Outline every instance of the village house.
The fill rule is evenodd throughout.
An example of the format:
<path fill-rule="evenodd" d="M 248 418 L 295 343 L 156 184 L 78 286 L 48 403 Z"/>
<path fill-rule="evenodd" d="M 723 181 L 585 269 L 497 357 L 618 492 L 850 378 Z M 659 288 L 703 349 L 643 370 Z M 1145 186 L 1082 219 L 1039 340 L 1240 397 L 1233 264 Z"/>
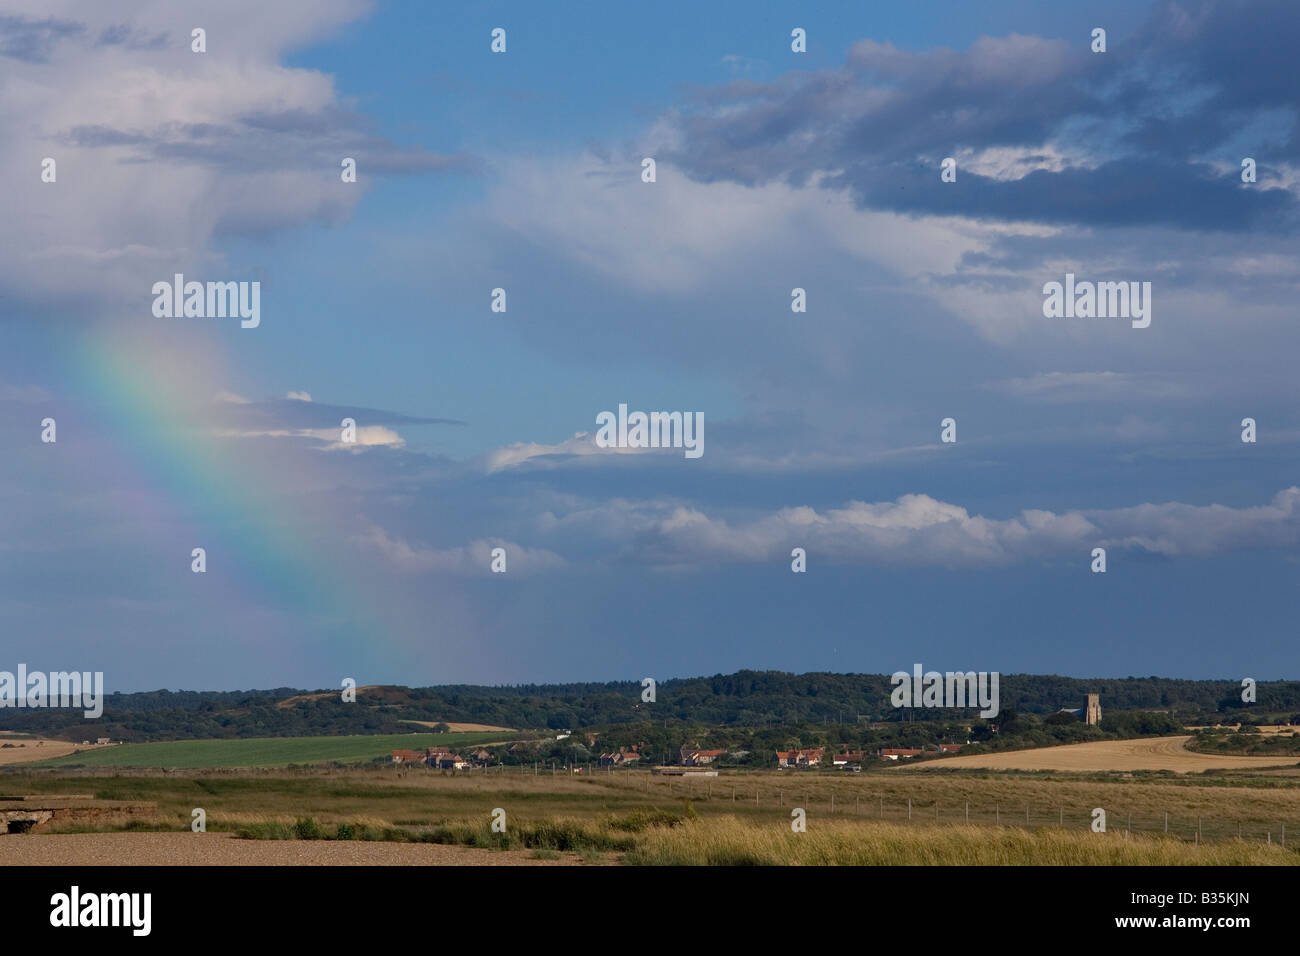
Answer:
<path fill-rule="evenodd" d="M 784 769 L 813 767 L 820 764 L 825 752 L 824 747 L 814 749 L 805 749 L 790 751 L 776 751 L 778 767 Z"/>
<path fill-rule="evenodd" d="M 859 765 L 863 762 L 864 756 L 864 752 L 855 752 L 851 751 L 835 755 L 832 762 L 835 767 L 843 767 L 853 765 Z"/>
<path fill-rule="evenodd" d="M 925 752 L 921 749 L 895 748 L 882 748 L 879 752 L 879 756 L 881 760 L 890 760 L 909 759 L 923 754 Z"/>
<path fill-rule="evenodd" d="M 471 766 L 471 760 L 460 755 L 452 753 L 449 747 L 441 746 L 418 750 L 409 750 L 401 749 L 392 751 L 392 764 L 412 764 L 421 763 L 435 769 L 461 770 Z M 479 751 L 489 756 L 487 751 Z"/>
<path fill-rule="evenodd" d="M 639 745 L 635 745 L 629 749 L 620 748 L 619 752 L 600 753 L 599 766 L 618 766 L 640 760 Z"/>
<path fill-rule="evenodd" d="M 701 766 L 710 764 L 716 759 L 726 754 L 727 750 L 705 750 L 683 746 L 680 750 L 680 762 L 682 766 Z"/>

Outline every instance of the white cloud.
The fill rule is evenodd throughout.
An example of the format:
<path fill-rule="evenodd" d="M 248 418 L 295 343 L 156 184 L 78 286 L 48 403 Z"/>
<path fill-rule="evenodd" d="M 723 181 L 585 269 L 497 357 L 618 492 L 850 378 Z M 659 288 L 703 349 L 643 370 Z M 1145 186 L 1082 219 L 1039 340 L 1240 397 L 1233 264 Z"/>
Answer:
<path fill-rule="evenodd" d="M 368 447 L 405 448 L 405 440 L 395 431 L 385 426 L 356 426 L 355 442 L 342 442 L 341 428 L 300 428 L 244 429 L 216 428 L 212 433 L 221 438 L 250 438 L 261 437 L 284 438 L 308 438 L 326 443 L 325 450 L 359 451 Z"/>
<path fill-rule="evenodd" d="M 210 249 L 221 234 L 265 232 L 348 216 L 365 187 L 339 188 L 336 152 L 364 150 L 372 167 L 412 155 L 368 135 L 348 112 L 329 73 L 283 65 L 284 53 L 327 35 L 369 11 L 370 0 L 232 0 L 200 9 L 166 0 L 88 3 L 71 0 L 10 0 L 4 14 L 29 22 L 19 34 L 48 37 L 20 55 L 0 56 L 0 141 L 22 146 L 0 152 L 0 177 L 9 184 L 0 220 L 0 292 L 6 300 L 59 306 L 91 315 L 136 309 L 147 318 L 150 285 L 179 271 L 217 273 L 222 279 L 253 278 L 227 275 Z M 190 31 L 199 24 L 207 30 L 207 53 L 190 52 Z M 40 181 L 42 158 L 57 162 L 57 182 Z M 438 158 L 422 153 L 416 159 L 435 166 Z"/>
<path fill-rule="evenodd" d="M 675 451 L 679 456 L 681 452 L 673 449 L 651 449 L 616 447 L 603 448 L 595 444 L 594 437 L 590 432 L 578 432 L 571 438 L 555 444 L 548 444 L 529 442 L 518 442 L 505 447 L 492 450 L 481 457 L 480 464 L 489 473 L 505 470 L 536 458 L 547 456 L 580 456 L 634 454 Z"/>
<path fill-rule="evenodd" d="M 531 549 L 500 538 L 478 539 L 459 547 L 440 549 L 413 545 L 401 538 L 393 536 L 380 527 L 373 525 L 353 539 L 362 547 L 378 555 L 392 568 L 400 573 L 416 575 L 429 573 L 481 576 L 491 575 L 492 550 L 499 547 L 505 549 L 506 567 L 504 574 L 527 575 L 561 569 L 568 564 L 558 554 L 542 549 Z"/>
<path fill-rule="evenodd" d="M 805 547 L 811 561 L 833 564 L 870 564 L 886 566 L 992 567 L 1036 560 L 1066 560 L 1086 568 L 1092 547 L 1141 550 L 1169 557 L 1203 557 L 1242 549 L 1293 547 L 1300 543 L 1300 486 L 1280 491 L 1267 506 L 1241 508 L 1177 503 L 1143 504 L 1132 508 L 1062 512 L 1033 509 L 1002 519 L 970 514 L 964 507 L 922 494 L 909 494 L 887 502 L 850 501 L 841 507 L 821 511 L 802 505 L 755 517 L 728 520 L 673 501 L 635 502 L 620 499 L 597 506 L 582 506 L 561 517 L 548 512 L 538 526 L 546 534 L 592 530 L 622 545 L 628 558 L 649 564 L 677 568 L 721 564 L 789 561 L 792 547 Z"/>

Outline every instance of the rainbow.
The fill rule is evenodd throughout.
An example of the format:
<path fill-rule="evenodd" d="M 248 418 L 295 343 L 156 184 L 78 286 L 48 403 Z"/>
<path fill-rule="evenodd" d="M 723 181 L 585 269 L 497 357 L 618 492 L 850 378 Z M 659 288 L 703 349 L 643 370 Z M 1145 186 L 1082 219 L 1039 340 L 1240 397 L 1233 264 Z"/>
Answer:
<path fill-rule="evenodd" d="M 79 349 L 77 364 L 99 418 L 95 425 L 119 460 L 113 464 L 96 458 L 96 466 L 119 467 L 139 492 L 139 522 L 184 529 L 189 537 L 175 542 L 178 573 L 189 574 L 191 547 L 205 547 L 208 572 L 227 584 L 212 593 L 229 610 L 231 603 L 269 606 L 300 621 L 315 650 L 325 653 L 327 643 L 342 666 L 360 667 L 372 660 L 371 650 L 384 632 L 369 615 L 368 602 L 356 596 L 357 580 L 339 572 L 339 563 L 330 560 L 330 543 L 347 544 L 304 507 L 304 498 L 291 490 L 310 484 L 309 462 L 299 475 L 248 451 L 249 443 L 220 435 L 212 420 L 214 397 L 229 380 L 223 349 L 206 336 L 178 339 L 155 326 L 151 336 L 125 334 L 119 322 L 88 332 Z"/>

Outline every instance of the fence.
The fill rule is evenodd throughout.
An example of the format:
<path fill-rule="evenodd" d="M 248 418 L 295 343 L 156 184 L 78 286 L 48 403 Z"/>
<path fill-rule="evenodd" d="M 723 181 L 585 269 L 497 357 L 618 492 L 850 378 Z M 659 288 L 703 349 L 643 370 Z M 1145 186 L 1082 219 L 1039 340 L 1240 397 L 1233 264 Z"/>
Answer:
<path fill-rule="evenodd" d="M 1092 830 L 1094 806 L 1024 802 L 980 803 L 873 793 L 866 787 L 853 787 L 850 781 L 814 779 L 802 787 L 797 779 L 775 779 L 768 775 L 746 774 L 707 777 L 700 774 L 653 775 L 644 769 L 587 767 L 578 775 L 593 781 L 610 782 L 659 796 L 732 803 L 738 811 L 777 807 L 801 807 L 810 813 L 827 813 L 843 819 L 870 819 L 918 825 L 961 824 L 1030 828 L 1054 827 Z M 1165 835 L 1188 842 L 1239 839 L 1287 845 L 1289 830 L 1293 848 L 1300 842 L 1300 820 L 1227 819 L 1129 808 L 1121 804 L 1104 807 L 1107 831 Z M 573 767 L 539 765 L 518 768 L 524 773 L 573 776 Z"/>

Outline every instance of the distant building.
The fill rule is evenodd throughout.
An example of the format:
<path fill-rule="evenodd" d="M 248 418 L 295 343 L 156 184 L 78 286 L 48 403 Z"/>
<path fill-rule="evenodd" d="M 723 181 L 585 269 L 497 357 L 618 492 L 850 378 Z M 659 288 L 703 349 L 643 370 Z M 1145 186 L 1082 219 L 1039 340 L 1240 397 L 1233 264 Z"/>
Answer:
<path fill-rule="evenodd" d="M 832 761 L 833 765 L 837 767 L 863 763 L 864 755 L 862 752 L 853 752 L 851 751 L 835 755 Z"/>
<path fill-rule="evenodd" d="M 683 746 L 680 750 L 680 762 L 682 766 L 703 766 L 711 763 L 716 759 L 726 754 L 727 750 L 705 750 Z"/>
<path fill-rule="evenodd" d="M 776 751 L 778 767 L 783 769 L 800 768 L 806 768 L 819 765 L 824 756 L 825 748 L 805 749 L 790 751 Z"/>
<path fill-rule="evenodd" d="M 396 764 L 425 762 L 427 756 L 426 752 L 411 750 L 392 750 L 392 763 Z"/>
<path fill-rule="evenodd" d="M 953 753 L 958 752 L 962 748 L 963 744 L 940 744 L 939 749 L 940 753 Z"/>
<path fill-rule="evenodd" d="M 909 759 L 923 754 L 925 752 L 920 749 L 896 748 L 882 748 L 879 752 L 880 759 L 885 760 L 890 760 Z"/>
<path fill-rule="evenodd" d="M 600 766 L 617 766 L 641 760 L 639 745 L 635 745 L 629 749 L 620 748 L 618 752 L 600 753 Z"/>
<path fill-rule="evenodd" d="M 1098 725 L 1101 721 L 1101 709 L 1099 701 L 1099 694 L 1088 694 L 1086 700 L 1085 715 L 1084 719 L 1086 724 L 1093 725 Z"/>

